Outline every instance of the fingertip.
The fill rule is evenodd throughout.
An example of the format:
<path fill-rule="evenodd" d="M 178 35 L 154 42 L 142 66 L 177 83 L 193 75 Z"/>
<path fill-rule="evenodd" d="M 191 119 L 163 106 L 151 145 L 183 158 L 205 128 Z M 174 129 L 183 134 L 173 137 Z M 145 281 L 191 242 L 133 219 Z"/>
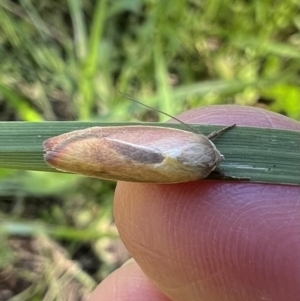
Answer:
<path fill-rule="evenodd" d="M 111 274 L 99 284 L 90 297 L 88 301 L 134 301 L 138 300 L 145 301 L 171 301 L 160 292 L 159 292 L 157 288 L 152 284 L 139 267 L 135 262 L 132 261 L 126 264 L 125 264 Z"/>
<path fill-rule="evenodd" d="M 271 128 L 291 130 L 296 130 L 300 131 L 300 123 L 287 117 L 280 114 L 276 113 L 263 109 L 255 107 L 236 105 L 217 105 L 213 106 L 202 107 L 184 112 L 177 117 L 182 120 L 189 123 L 194 124 L 200 123 L 201 124 L 213 124 L 228 125 L 235 124 L 238 126 L 249 126 L 267 128 Z"/>
<path fill-rule="evenodd" d="M 299 256 L 297 256 L 300 245 L 299 237 L 300 221 L 299 211 L 295 210 L 299 201 L 299 186 L 291 186 L 221 181 L 200 181 L 173 185 L 157 185 L 126 183 L 118 183 L 115 202 L 115 215 L 120 234 L 126 246 L 149 277 L 154 280 L 167 295 L 175 299 L 181 296 L 187 300 L 198 300 L 202 298 L 212 300 L 257 300 L 267 295 L 273 300 L 283 300 L 281 296 L 289 296 L 289 300 L 295 300 L 295 296 L 300 294 L 296 284 L 299 280 Z M 278 114 L 255 108 L 236 106 L 216 106 L 191 111 L 181 115 L 182 119 L 190 123 L 208 123 L 224 125 L 250 126 L 296 130 L 300 130 L 299 123 Z M 274 281 L 282 283 L 282 286 L 274 286 Z M 244 295 L 240 299 L 242 291 Z"/>

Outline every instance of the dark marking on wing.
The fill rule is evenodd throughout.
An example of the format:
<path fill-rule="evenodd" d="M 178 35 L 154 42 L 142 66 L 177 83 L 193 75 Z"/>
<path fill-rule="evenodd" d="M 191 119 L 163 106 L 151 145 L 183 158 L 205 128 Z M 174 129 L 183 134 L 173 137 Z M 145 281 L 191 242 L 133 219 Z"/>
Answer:
<path fill-rule="evenodd" d="M 137 147 L 126 143 L 122 143 L 111 140 L 110 139 L 109 143 L 116 152 L 120 154 L 124 157 L 134 161 L 143 163 L 148 164 L 156 164 L 161 163 L 165 159 L 161 152 L 155 151 L 154 149 L 150 149 L 143 147 L 137 146 Z"/>

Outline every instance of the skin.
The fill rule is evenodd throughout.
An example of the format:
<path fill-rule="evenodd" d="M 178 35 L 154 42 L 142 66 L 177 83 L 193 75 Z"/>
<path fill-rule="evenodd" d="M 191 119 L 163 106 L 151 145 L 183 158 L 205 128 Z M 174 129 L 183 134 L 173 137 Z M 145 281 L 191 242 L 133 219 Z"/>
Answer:
<path fill-rule="evenodd" d="M 115 194 L 115 219 L 121 238 L 136 262 L 123 266 L 113 273 L 99 285 L 92 295 L 89 301 L 127 301 L 131 300 L 152 301 L 228 301 L 246 301 L 269 300 L 275 301 L 298 300 L 300 292 L 300 186 L 274 185 L 224 181 L 200 181 L 187 183 L 168 185 L 143 184 L 119 182 Z M 237 106 L 214 106 L 190 111 L 178 117 L 188 123 L 207 123 L 227 125 L 235 124 L 249 126 L 288 129 L 300 131 L 300 124 L 283 116 L 257 108 Z"/>

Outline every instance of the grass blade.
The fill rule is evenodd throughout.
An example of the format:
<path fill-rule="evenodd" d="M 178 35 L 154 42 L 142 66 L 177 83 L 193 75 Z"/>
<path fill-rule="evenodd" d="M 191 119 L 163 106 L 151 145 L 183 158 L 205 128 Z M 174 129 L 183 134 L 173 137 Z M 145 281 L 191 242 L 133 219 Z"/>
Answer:
<path fill-rule="evenodd" d="M 214 140 L 217 147 L 224 155 L 226 159 L 220 165 L 218 169 L 227 176 L 249 178 L 249 182 L 259 182 L 285 184 L 300 185 L 300 132 L 283 130 L 248 127 L 236 127 L 222 136 Z M 46 165 L 43 159 L 43 155 L 42 144 L 45 139 L 66 132 L 93 126 L 109 126 L 116 125 L 121 126 L 135 124 L 133 123 L 118 123 L 118 124 L 90 122 L 43 122 L 39 123 L 9 122 L 2 122 L 0 125 L 0 167 L 5 168 L 24 169 L 40 171 L 56 171 Z M 214 126 L 192 125 L 196 130 L 206 135 L 211 132 L 220 128 L 220 126 Z M 183 125 L 177 124 L 151 123 L 152 126 L 161 126 L 185 129 Z M 138 126 L 142 123 L 134 123 Z M 143 123 L 143 125 L 149 125 L 149 123 Z"/>

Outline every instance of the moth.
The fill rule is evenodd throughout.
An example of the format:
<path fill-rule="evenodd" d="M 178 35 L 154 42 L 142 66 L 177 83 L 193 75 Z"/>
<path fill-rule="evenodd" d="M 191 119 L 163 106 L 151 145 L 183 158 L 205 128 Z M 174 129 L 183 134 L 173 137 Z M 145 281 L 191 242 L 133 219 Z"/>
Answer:
<path fill-rule="evenodd" d="M 124 126 L 92 127 L 67 133 L 47 139 L 43 144 L 45 153 L 44 158 L 48 165 L 62 171 L 76 173 L 102 179 L 161 184 L 187 182 L 202 179 L 208 176 L 224 158 L 211 140 L 225 131 L 234 127 L 235 125 L 224 128 L 207 136 L 200 134 L 178 129 L 152 126 Z"/>

